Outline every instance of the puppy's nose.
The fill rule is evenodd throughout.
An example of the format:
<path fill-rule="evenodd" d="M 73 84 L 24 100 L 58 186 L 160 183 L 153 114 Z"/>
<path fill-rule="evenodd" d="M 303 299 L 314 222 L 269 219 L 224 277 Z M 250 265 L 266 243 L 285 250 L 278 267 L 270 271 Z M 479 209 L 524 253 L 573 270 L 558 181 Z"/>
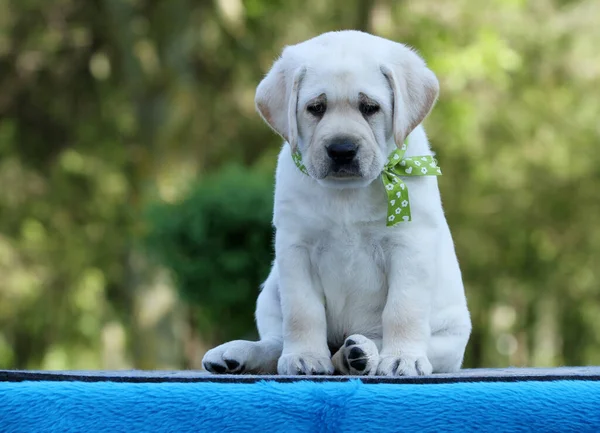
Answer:
<path fill-rule="evenodd" d="M 358 146 L 348 141 L 344 141 L 340 142 L 333 143 L 327 147 L 327 154 L 335 163 L 340 164 L 346 164 L 352 162 L 356 155 Z"/>

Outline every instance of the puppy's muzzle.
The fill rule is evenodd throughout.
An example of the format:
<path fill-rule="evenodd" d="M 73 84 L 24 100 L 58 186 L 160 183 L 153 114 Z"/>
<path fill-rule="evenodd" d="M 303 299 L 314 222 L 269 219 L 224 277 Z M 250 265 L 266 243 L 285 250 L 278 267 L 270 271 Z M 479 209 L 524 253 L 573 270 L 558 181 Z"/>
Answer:
<path fill-rule="evenodd" d="M 359 175 L 359 167 L 357 159 L 358 147 L 354 142 L 346 139 L 332 141 L 326 148 L 327 154 L 330 160 L 330 165 L 331 173 L 337 176 L 355 176 Z"/>

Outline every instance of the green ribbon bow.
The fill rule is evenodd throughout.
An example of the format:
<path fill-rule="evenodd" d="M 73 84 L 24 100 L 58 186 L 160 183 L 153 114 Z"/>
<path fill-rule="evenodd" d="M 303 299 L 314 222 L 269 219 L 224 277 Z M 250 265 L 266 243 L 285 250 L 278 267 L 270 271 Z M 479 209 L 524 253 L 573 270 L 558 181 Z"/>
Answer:
<path fill-rule="evenodd" d="M 438 176 L 442 174 L 436 160 L 433 156 L 416 156 L 404 158 L 407 147 L 407 142 L 405 141 L 401 148 L 397 148 L 390 154 L 382 172 L 381 178 L 387 194 L 388 202 L 388 209 L 387 226 L 393 226 L 401 222 L 411 221 L 411 214 L 409 200 L 408 190 L 406 185 L 402 179 L 403 176 L 422 176 L 429 175 Z M 302 161 L 302 156 L 298 151 L 291 155 L 296 165 L 303 173 L 309 175 Z"/>

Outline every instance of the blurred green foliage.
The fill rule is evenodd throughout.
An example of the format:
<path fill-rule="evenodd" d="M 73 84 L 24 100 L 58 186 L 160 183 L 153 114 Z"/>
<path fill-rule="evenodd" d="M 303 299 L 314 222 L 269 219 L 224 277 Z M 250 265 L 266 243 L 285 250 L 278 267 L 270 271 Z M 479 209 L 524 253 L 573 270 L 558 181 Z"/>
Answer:
<path fill-rule="evenodd" d="M 214 175 L 207 176 L 191 189 L 182 201 L 174 204 L 153 204 L 146 214 L 150 227 L 146 239 L 148 251 L 155 254 L 159 262 L 171 270 L 175 284 L 184 300 L 197 308 L 196 315 L 203 321 L 198 325 L 203 332 L 219 340 L 247 334 L 256 334 L 253 329 L 254 307 L 260 287 L 269 271 L 273 249 L 273 229 L 271 224 L 273 203 L 273 182 L 271 177 L 238 167 L 228 167 Z"/>
<path fill-rule="evenodd" d="M 221 340 L 253 334 L 254 297 L 270 263 L 270 184 L 280 140 L 259 118 L 253 107 L 254 88 L 284 45 L 299 42 L 329 29 L 358 28 L 416 46 L 441 80 L 441 98 L 425 125 L 444 171 L 440 187 L 463 271 L 475 328 L 467 355 L 466 366 L 600 364 L 600 202 L 597 191 L 600 187 L 600 52 L 600 3 L 594 0 L 512 0 L 439 2 L 432 0 L 293 0 L 289 1 L 247 0 L 0 0 L 0 368 L 165 368 L 198 367 L 204 349 Z M 244 218 L 228 205 L 223 189 L 244 198 Z M 242 167 L 230 177 L 220 173 L 230 162 Z M 256 226 L 255 235 L 239 235 L 244 224 Z M 147 258 L 147 246 L 168 272 Z M 186 296 L 176 296 L 176 284 Z"/>

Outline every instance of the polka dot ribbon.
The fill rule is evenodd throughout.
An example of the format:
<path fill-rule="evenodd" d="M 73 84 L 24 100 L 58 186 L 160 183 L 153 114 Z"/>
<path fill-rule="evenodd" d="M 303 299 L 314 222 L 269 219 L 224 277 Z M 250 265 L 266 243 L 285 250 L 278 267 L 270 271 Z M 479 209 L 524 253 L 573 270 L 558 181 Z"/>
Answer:
<path fill-rule="evenodd" d="M 382 182 L 385 188 L 388 200 L 388 207 L 387 226 L 393 226 L 401 222 L 406 222 L 411 221 L 411 215 L 408 191 L 407 186 L 401 178 L 405 176 L 424 176 L 429 175 L 438 176 L 442 174 L 440 169 L 437 164 L 437 160 L 432 156 L 416 156 L 404 158 L 404 154 L 407 148 L 406 140 L 401 147 L 394 150 L 390 155 L 381 175 Z M 308 174 L 306 169 L 302 162 L 302 158 L 301 153 L 297 152 L 292 155 L 296 165 L 303 173 Z"/>

